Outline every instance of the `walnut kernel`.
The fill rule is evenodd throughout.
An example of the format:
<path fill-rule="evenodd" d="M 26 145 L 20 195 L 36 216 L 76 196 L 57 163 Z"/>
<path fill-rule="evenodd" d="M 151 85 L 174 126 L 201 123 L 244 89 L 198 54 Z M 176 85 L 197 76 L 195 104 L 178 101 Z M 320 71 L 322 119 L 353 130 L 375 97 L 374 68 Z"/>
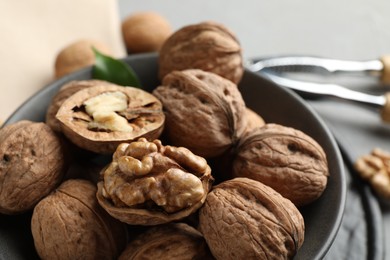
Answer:
<path fill-rule="evenodd" d="M 102 181 L 98 183 L 98 199 L 101 205 L 113 216 L 129 224 L 154 225 L 184 218 L 199 208 L 204 201 L 212 182 L 211 171 L 205 159 L 195 155 L 185 148 L 181 147 L 163 146 L 159 140 L 148 142 L 145 138 L 141 138 L 129 144 L 126 143 L 119 145 L 113 156 L 113 160 L 110 164 L 102 173 Z"/>
<path fill-rule="evenodd" d="M 359 157 L 356 161 L 354 165 L 355 168 L 359 174 L 364 180 L 368 181 L 377 194 L 382 197 L 386 199 L 390 199 L 390 153 L 383 150 L 379 148 L 374 148 L 370 154 Z"/>

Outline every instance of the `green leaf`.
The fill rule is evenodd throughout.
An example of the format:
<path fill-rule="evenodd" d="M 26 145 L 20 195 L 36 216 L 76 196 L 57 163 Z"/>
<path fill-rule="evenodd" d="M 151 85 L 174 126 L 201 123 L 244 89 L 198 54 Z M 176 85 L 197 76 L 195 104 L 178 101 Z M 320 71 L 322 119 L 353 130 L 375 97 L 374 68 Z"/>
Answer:
<path fill-rule="evenodd" d="M 92 78 L 99 79 L 111 82 L 120 85 L 125 86 L 129 86 L 141 88 L 141 84 L 138 77 L 134 71 L 129 65 L 124 62 L 103 54 L 94 48 L 93 49 L 95 56 L 95 64 L 92 70 Z"/>

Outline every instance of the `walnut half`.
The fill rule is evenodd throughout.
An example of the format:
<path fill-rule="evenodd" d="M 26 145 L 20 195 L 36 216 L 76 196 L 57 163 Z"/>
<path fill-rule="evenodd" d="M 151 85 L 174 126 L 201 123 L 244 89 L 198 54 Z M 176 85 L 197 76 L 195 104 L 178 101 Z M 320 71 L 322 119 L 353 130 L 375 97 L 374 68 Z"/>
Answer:
<path fill-rule="evenodd" d="M 163 146 L 159 140 L 148 142 L 145 138 L 141 138 L 129 144 L 125 143 L 119 145 L 113 156 L 113 160 L 102 173 L 102 180 L 98 184 L 98 190 L 97 197 L 100 203 L 111 215 L 128 224 L 155 225 L 181 219 L 192 213 L 202 205 L 210 188 L 212 180 L 210 168 L 204 158 L 195 155 L 187 149 L 182 147 Z"/>
<path fill-rule="evenodd" d="M 112 84 L 100 84 L 97 82 L 94 86 L 83 89 L 75 93 L 63 102 L 56 115 L 61 127 L 62 131 L 73 143 L 82 148 L 97 153 L 112 153 L 120 143 L 126 142 L 130 142 L 140 137 L 144 137 L 150 140 L 158 138 L 163 129 L 165 118 L 162 108 L 161 102 L 151 94 L 138 88 L 128 87 L 124 87 Z"/>

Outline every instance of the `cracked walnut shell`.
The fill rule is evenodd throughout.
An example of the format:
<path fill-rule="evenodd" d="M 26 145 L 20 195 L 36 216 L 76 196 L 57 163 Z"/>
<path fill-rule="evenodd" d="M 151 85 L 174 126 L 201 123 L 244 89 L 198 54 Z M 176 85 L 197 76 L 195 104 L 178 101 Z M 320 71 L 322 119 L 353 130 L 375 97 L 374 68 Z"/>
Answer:
<path fill-rule="evenodd" d="M 167 75 L 160 86 L 155 89 L 153 94 L 159 98 L 163 104 L 166 119 L 165 128 L 167 136 L 173 145 L 186 147 L 196 154 L 208 158 L 220 155 L 230 148 L 239 138 L 245 130 L 247 121 L 245 104 L 241 95 L 235 84 L 213 73 L 200 70 L 186 70 L 184 71 L 175 71 Z"/>
<path fill-rule="evenodd" d="M 127 240 L 127 232 L 126 225 L 109 216 L 99 205 L 96 199 L 96 186 L 85 180 L 74 179 L 63 182 L 57 190 L 39 202 L 35 208 L 32 216 L 31 227 L 35 247 L 41 259 L 116 259 L 125 247 Z"/>
<path fill-rule="evenodd" d="M 216 259 L 291 259 L 297 252 L 303 243 L 305 227 L 303 218 L 299 211 L 291 201 L 283 197 L 277 192 L 271 188 L 257 181 L 245 178 L 236 178 L 221 183 L 213 188 L 208 195 L 206 201 L 199 214 L 199 229 L 205 238 L 210 250 Z"/>
<path fill-rule="evenodd" d="M 233 177 L 245 177 L 259 181 L 271 187 L 293 202 L 296 206 L 301 206 L 309 204 L 321 196 L 326 187 L 329 173 L 326 155 L 321 146 L 311 137 L 296 129 L 275 124 L 266 124 L 265 126 L 255 129 L 244 136 L 240 141 L 236 149 L 236 154 L 233 163 Z"/>
<path fill-rule="evenodd" d="M 232 32 L 223 25 L 212 22 L 205 22 L 197 24 L 191 25 L 184 27 L 177 31 L 166 40 L 159 53 L 159 78 L 162 79 L 171 72 L 176 70 L 199 69 L 215 73 L 237 84 L 240 82 L 244 72 L 241 47 L 237 39 Z"/>
<path fill-rule="evenodd" d="M 105 81 L 97 80 L 82 80 L 78 81 L 76 80 L 65 84 L 60 89 L 55 95 L 52 99 L 46 113 L 46 124 L 50 126 L 53 130 L 57 132 L 61 132 L 61 128 L 60 124 L 56 118 L 57 113 L 64 101 L 77 92 L 83 89 L 91 87 L 97 85 L 113 85 L 110 83 Z"/>
<path fill-rule="evenodd" d="M 62 139 L 45 124 L 40 122 L 34 122 L 23 120 L 3 127 L 0 131 L 0 203 L 0 212 L 6 214 L 16 214 L 24 212 L 31 209 L 44 197 L 59 185 L 68 167 L 68 154 Z"/>
<path fill-rule="evenodd" d="M 64 101 L 57 113 L 56 117 L 60 122 L 62 131 L 68 139 L 81 148 L 94 152 L 104 154 L 113 153 L 119 144 L 125 142 L 130 142 L 140 137 L 144 137 L 150 140 L 158 138 L 163 129 L 165 117 L 162 108 L 162 104 L 156 97 L 149 93 L 140 89 L 132 87 L 124 87 L 113 84 L 95 84 L 97 85 L 79 91 Z"/>
<path fill-rule="evenodd" d="M 141 138 L 129 144 L 125 143 L 119 145 L 113 156 L 113 160 L 101 174 L 102 180 L 98 184 L 97 198 L 102 207 L 110 214 L 123 222 L 134 225 L 156 225 L 182 219 L 197 210 L 203 203 L 211 186 L 212 181 L 211 170 L 204 158 L 195 155 L 190 151 L 183 147 L 163 146 L 159 140 L 148 142 L 145 138 Z"/>
<path fill-rule="evenodd" d="M 214 259 L 211 254 L 205 241 L 201 233 L 192 227 L 184 223 L 170 223 L 168 224 L 152 227 L 134 240 L 130 242 L 119 258 L 119 260 L 136 259 L 210 259 Z"/>

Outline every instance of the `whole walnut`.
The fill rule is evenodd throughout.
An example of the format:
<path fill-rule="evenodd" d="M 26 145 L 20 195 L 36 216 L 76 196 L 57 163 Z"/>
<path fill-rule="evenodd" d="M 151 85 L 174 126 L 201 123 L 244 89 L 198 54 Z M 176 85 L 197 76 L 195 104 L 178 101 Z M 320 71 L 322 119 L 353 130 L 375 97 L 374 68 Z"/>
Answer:
<path fill-rule="evenodd" d="M 108 154 L 113 153 L 119 144 L 125 142 L 130 142 L 138 138 L 143 137 L 152 140 L 159 137 L 164 127 L 165 116 L 162 110 L 162 104 L 155 96 L 141 89 L 133 87 L 126 87 L 100 81 L 92 81 L 93 86 L 80 90 L 65 100 L 58 110 L 56 117 L 65 136 L 74 144 L 86 150 L 102 154 Z"/>
<path fill-rule="evenodd" d="M 256 128 L 257 128 L 261 127 L 265 125 L 265 121 L 264 120 L 261 116 L 251 109 L 247 108 L 246 107 L 247 123 L 246 132 L 249 132 Z"/>
<path fill-rule="evenodd" d="M 93 40 L 87 39 L 83 39 L 74 42 L 62 48 L 56 57 L 54 66 L 55 72 L 55 78 L 59 78 L 76 71 L 89 66 L 93 65 L 95 62 L 95 55 L 92 48 L 94 47 L 99 51 L 107 55 L 111 55 L 112 51 L 103 43 Z"/>
<path fill-rule="evenodd" d="M 41 259 L 113 259 L 117 258 L 125 247 L 127 242 L 127 232 L 125 224 L 118 221 L 107 214 L 99 205 L 96 198 L 96 186 L 85 180 L 74 179 L 63 182 L 57 190 L 39 202 L 33 212 L 31 223 L 31 228 L 34 241 L 35 247 Z"/>
<path fill-rule="evenodd" d="M 217 259 L 291 259 L 297 252 L 303 243 L 305 230 L 303 217 L 299 211 L 291 201 L 283 197 L 277 192 L 271 188 L 257 181 L 245 178 L 236 178 L 224 182 L 214 187 L 207 197 L 206 201 L 199 214 L 199 229 L 204 236 L 212 254 Z"/>
<path fill-rule="evenodd" d="M 43 123 L 23 120 L 12 124 L 4 126 L 0 131 L 0 212 L 6 214 L 15 214 L 24 212 L 31 209 L 44 197 L 59 185 L 68 167 L 69 155 L 63 141 L 50 127 Z"/>
<path fill-rule="evenodd" d="M 152 227 L 134 240 L 129 243 L 119 258 L 119 260 L 138 259 L 180 259 L 184 260 L 199 259 L 214 259 L 211 254 L 205 241 L 201 233 L 189 225 L 182 223 L 172 223 L 168 224 Z"/>
<path fill-rule="evenodd" d="M 134 53 L 149 52 L 158 51 L 167 38 L 171 35 L 172 31 L 171 27 L 168 21 L 162 16 L 157 13 L 153 12 L 139 12 L 130 15 L 126 17 L 122 23 L 122 33 L 125 44 L 127 49 L 129 53 Z"/>
<path fill-rule="evenodd" d="M 326 187 L 329 172 L 326 155 L 321 146 L 312 138 L 299 130 L 275 124 L 266 124 L 264 127 L 257 128 L 243 136 L 236 149 L 236 154 L 233 164 L 233 177 L 247 177 L 261 182 L 271 187 L 293 202 L 297 206 L 307 205 L 317 199 L 322 194 Z"/>
<path fill-rule="evenodd" d="M 241 46 L 234 34 L 223 25 L 212 22 L 204 22 L 198 24 L 190 25 L 182 28 L 171 35 L 164 43 L 159 53 L 159 78 L 162 80 L 164 76 L 175 70 L 198 69 L 215 73 L 237 84 L 240 82 L 244 72 Z"/>
<path fill-rule="evenodd" d="M 127 143 L 120 144 L 113 155 L 113 160 L 101 174 L 102 179 L 98 184 L 98 190 L 97 197 L 100 204 L 109 214 L 123 222 L 133 225 L 155 225 L 183 219 L 193 213 L 202 206 L 213 181 L 210 168 L 204 158 L 197 156 L 187 149 L 183 147 L 163 146 L 159 140 L 149 142 L 143 137 L 129 144 Z"/>
<path fill-rule="evenodd" d="M 245 103 L 236 85 L 230 81 L 223 78 L 213 73 L 200 70 L 173 71 L 165 77 L 161 85 L 152 92 L 163 104 L 164 111 L 166 116 L 165 128 L 165 132 L 171 143 L 176 146 L 183 146 L 188 148 L 196 154 L 208 158 L 218 156 L 234 145 L 245 130 L 247 123 Z"/>

